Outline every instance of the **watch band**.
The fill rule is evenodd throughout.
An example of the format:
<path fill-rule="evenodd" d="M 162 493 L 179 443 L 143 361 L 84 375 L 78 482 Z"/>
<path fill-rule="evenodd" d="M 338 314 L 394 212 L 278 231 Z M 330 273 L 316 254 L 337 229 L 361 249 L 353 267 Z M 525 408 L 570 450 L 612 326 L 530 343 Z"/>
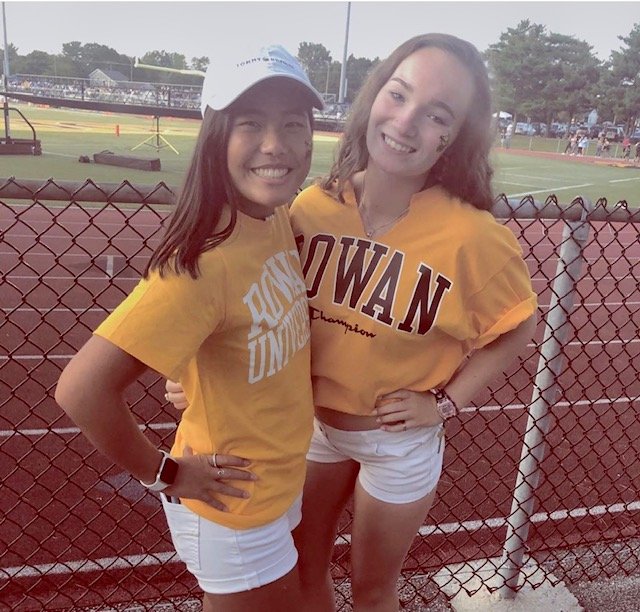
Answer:
<path fill-rule="evenodd" d="M 150 483 L 146 483 L 142 480 L 138 481 L 146 488 L 152 491 L 162 491 L 174 483 L 178 471 L 179 465 L 177 461 L 171 457 L 171 455 L 165 451 L 161 450 L 162 458 L 154 482 Z"/>
<path fill-rule="evenodd" d="M 457 406 L 444 389 L 444 388 L 431 390 L 436 400 L 436 408 L 439 414 L 444 421 L 452 417 L 457 415 L 459 411 Z"/>

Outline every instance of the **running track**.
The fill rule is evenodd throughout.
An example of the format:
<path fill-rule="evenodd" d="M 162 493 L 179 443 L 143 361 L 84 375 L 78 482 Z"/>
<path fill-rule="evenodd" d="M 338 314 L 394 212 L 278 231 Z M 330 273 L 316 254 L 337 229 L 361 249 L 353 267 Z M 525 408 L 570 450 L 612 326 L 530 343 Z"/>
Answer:
<path fill-rule="evenodd" d="M 173 556 L 158 500 L 96 453 L 54 403 L 53 391 L 61 369 L 94 328 L 134 285 L 149 253 L 160 226 L 159 215 L 148 210 L 131 213 L 109 209 L 12 209 L 21 212 L 17 223 L 10 208 L 2 206 L 0 221 L 4 237 L 0 249 L 2 285 L 0 436 L 0 472 L 4 486 L 0 510 L 0 600 L 13 597 L 29 610 L 23 596 L 26 583 L 38 592 L 74 592 L 84 604 L 97 603 L 86 583 L 94 570 L 108 565 L 114 578 L 132 563 L 143 563 L 164 589 L 180 582 L 191 584 L 178 563 L 159 566 Z M 582 300 L 571 317 L 566 369 L 562 377 L 541 485 L 537 493 L 539 509 L 529 543 L 532 550 L 638 534 L 635 515 L 640 474 L 640 428 L 635 417 L 640 391 L 638 373 L 640 302 L 640 246 L 636 227 L 595 225 L 586 253 L 587 267 L 578 287 Z M 427 536 L 429 548 L 418 543 L 408 562 L 425 570 L 461 560 L 500 554 L 525 424 L 543 331 L 541 325 L 526 357 L 477 401 L 448 432 L 445 472 L 439 486 L 439 499 L 422 531 Z M 562 222 L 519 221 L 511 227 L 519 235 L 544 315 L 550 300 L 549 280 L 554 276 Z M 129 398 L 140 421 L 149 424 L 147 433 L 157 444 L 171 445 L 175 414 L 164 406 L 162 381 L 150 373 L 134 387 Z M 108 601 L 128 601 L 132 593 L 115 590 Z M 51 607 L 64 604 L 64 595 L 51 599 Z M 569 517 L 570 512 L 589 515 L 579 522 Z M 45 570 L 55 578 L 33 581 Z M 141 579 L 139 590 L 144 594 L 148 580 Z M 345 516 L 344 535 L 348 541 L 349 524 Z"/>

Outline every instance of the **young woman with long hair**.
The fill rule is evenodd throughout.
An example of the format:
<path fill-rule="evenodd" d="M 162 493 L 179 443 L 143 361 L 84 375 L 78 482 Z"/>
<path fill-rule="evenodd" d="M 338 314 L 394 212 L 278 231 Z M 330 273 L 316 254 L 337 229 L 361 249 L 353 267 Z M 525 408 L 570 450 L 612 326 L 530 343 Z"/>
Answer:
<path fill-rule="evenodd" d="M 142 281 L 102 324 L 61 373 L 55 399 L 98 449 L 141 481 L 144 486 L 160 494 L 176 551 L 204 590 L 204 611 L 279 610 L 298 612 L 302 609 L 296 550 L 290 533 L 300 520 L 300 500 L 313 415 L 309 367 L 309 329 L 305 287 L 286 208 L 309 171 L 312 149 L 312 106 L 322 107 L 322 100 L 295 59 L 278 45 L 236 60 L 216 60 L 206 74 L 202 98 L 203 122 L 184 184 L 165 236 L 149 261 Z M 141 432 L 123 397 L 124 392 L 147 368 L 181 381 L 191 403 L 179 423 L 171 452 L 159 449 Z"/>

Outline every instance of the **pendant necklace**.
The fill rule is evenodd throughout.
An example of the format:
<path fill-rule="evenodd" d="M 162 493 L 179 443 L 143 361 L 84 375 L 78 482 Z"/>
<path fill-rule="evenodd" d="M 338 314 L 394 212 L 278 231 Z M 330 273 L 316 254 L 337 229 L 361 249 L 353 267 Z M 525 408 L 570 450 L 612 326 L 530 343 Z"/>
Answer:
<path fill-rule="evenodd" d="M 371 238 L 379 232 L 391 226 L 407 215 L 409 211 L 409 207 L 405 208 L 402 212 L 390 220 L 376 226 L 371 227 L 370 222 L 367 216 L 367 210 L 364 205 L 365 201 L 365 192 L 366 186 L 365 182 L 366 176 L 366 172 L 362 184 L 362 190 L 360 199 L 357 205 L 360 215 L 365 235 L 369 238 Z"/>

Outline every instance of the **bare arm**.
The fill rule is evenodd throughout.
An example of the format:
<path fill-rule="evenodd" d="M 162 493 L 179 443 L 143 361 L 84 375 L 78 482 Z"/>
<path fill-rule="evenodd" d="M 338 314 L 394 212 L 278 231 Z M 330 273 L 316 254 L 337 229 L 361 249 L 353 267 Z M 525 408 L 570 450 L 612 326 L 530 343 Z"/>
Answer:
<path fill-rule="evenodd" d="M 134 417 L 123 399 L 124 390 L 145 371 L 146 366 L 105 339 L 94 335 L 80 350 L 63 371 L 56 390 L 55 399 L 96 448 L 135 477 L 146 482 L 153 482 L 161 460 L 161 453 L 140 430 Z M 178 458 L 180 466 L 176 480 L 165 492 L 170 495 L 202 500 L 221 510 L 227 508 L 213 496 L 214 492 L 245 498 L 244 492 L 221 481 L 217 470 L 212 467 L 204 454 Z M 232 479 L 252 480 L 254 476 L 247 471 L 226 467 L 223 480 Z M 243 460 L 242 465 L 247 465 L 248 461 Z"/>
<path fill-rule="evenodd" d="M 474 352 L 456 373 L 446 386 L 446 392 L 458 407 L 464 407 L 503 370 L 524 351 L 528 343 L 534 337 L 538 316 L 534 314 L 514 329 L 502 335 L 488 345 Z M 430 426 L 443 422 L 436 409 L 434 395 L 429 392 L 415 392 L 404 389 L 379 397 L 374 413 L 379 417 L 382 429 L 393 431 L 401 431 L 407 427 Z"/>
<path fill-rule="evenodd" d="M 537 322 L 537 316 L 535 312 L 531 317 L 522 322 L 518 327 L 500 336 L 490 344 L 473 353 L 463 366 L 446 386 L 446 390 L 457 406 L 462 407 L 466 405 L 502 371 L 524 352 L 528 343 L 534 338 Z"/>

